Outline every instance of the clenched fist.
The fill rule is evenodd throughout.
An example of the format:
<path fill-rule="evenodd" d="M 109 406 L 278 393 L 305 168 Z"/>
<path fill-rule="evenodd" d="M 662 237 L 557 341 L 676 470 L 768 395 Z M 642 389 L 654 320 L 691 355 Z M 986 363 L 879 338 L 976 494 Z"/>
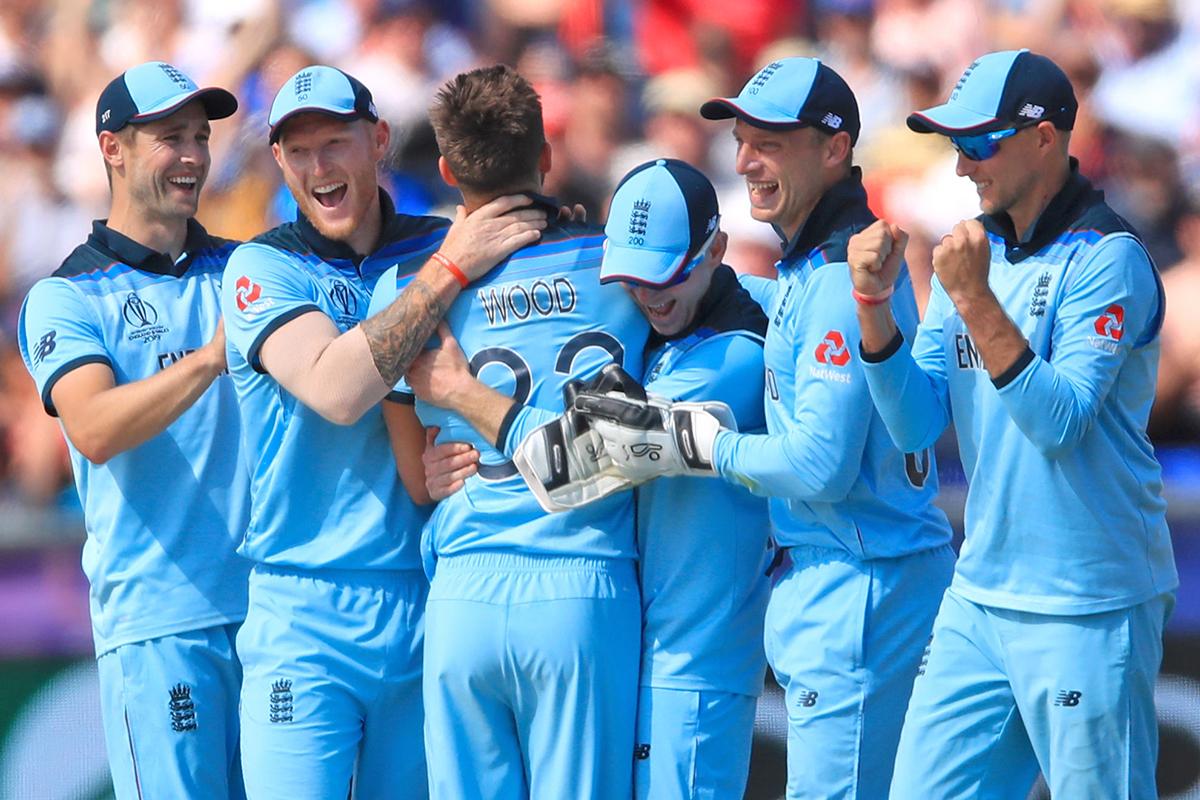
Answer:
<path fill-rule="evenodd" d="M 988 279 L 990 263 L 990 247 L 984 227 L 978 220 L 973 219 L 960 222 L 941 241 L 932 251 L 932 262 L 934 271 L 946 292 L 957 306 L 961 302 L 975 300 L 990 294 Z"/>
<path fill-rule="evenodd" d="M 848 243 L 847 257 L 854 289 L 865 295 L 876 295 L 890 289 L 897 280 L 909 235 L 898 226 L 881 219 L 862 231 L 851 237 Z"/>

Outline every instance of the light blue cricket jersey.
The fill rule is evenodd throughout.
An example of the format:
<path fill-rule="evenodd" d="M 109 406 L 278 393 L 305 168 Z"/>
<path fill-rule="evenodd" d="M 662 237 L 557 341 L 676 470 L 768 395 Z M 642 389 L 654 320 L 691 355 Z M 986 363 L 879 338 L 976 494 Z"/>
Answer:
<path fill-rule="evenodd" d="M 1175 588 L 1178 582 L 1165 516 L 1160 469 L 1144 430 L 1154 398 L 1164 297 L 1157 273 L 1135 232 L 1105 204 L 1072 160 L 1072 177 L 1043 213 L 1026 241 L 1017 241 L 1007 218 L 982 217 L 991 243 L 990 288 L 1031 345 L 1023 357 L 993 383 L 960 316 L 936 278 L 928 309 L 909 356 L 899 335 L 865 372 L 894 439 L 908 450 L 929 446 L 953 418 L 969 486 L 966 510 L 966 536 L 951 587 L 978 604 L 1049 614 L 1090 614 L 1134 605 Z"/>
<path fill-rule="evenodd" d="M 75 479 L 85 516 L 87 533 L 82 562 L 90 584 L 90 609 L 97 655 L 125 644 L 243 620 L 246 612 L 248 563 L 234 552 L 245 528 L 248 510 L 248 477 L 239 455 L 239 416 L 232 379 L 223 374 L 162 433 L 100 465 L 91 463 L 67 440 Z M 212 340 L 220 315 L 219 296 L 222 270 L 236 243 L 209 236 L 199 224 L 189 220 L 184 254 L 177 262 L 128 238 L 97 221 L 87 242 L 74 250 L 55 273 L 34 286 L 22 307 L 18 333 L 20 350 L 49 414 L 57 416 L 50 394 L 56 382 L 73 369 L 92 362 L 110 366 L 118 386 L 149 378 Z"/>
<path fill-rule="evenodd" d="M 768 504 L 739 486 L 707 478 L 680 476 L 652 481 L 637 488 L 638 538 L 643 615 L 641 685 L 658 688 L 717 691 L 756 696 L 762 692 L 766 661 L 763 645 L 763 625 L 770 584 L 766 575 L 771 558 Z M 731 268 L 719 267 L 691 328 L 667 340 L 651 335 L 644 383 L 648 392 L 679 401 L 721 401 L 729 405 L 742 432 L 764 432 L 762 338 L 767 321 L 758 305 L 742 290 Z"/>
<path fill-rule="evenodd" d="M 260 348 L 269 335 L 287 322 L 311 311 L 326 314 L 343 333 L 367 317 L 371 287 L 382 271 L 429 249 L 430 243 L 440 240 L 449 224 L 444 218 L 399 216 L 385 192 L 380 192 L 384 223 L 379 244 L 366 258 L 357 257 L 347 245 L 326 239 L 302 216 L 239 247 L 229 259 L 222 296 L 229 346 L 229 364 L 243 412 L 243 444 L 250 463 L 252 511 L 241 553 L 260 563 L 308 569 L 420 569 L 419 535 L 428 512 L 414 505 L 401 484 L 380 408 L 373 407 L 351 426 L 333 424 L 297 400 L 261 367 Z"/>
<path fill-rule="evenodd" d="M 616 285 L 600 286 L 598 279 L 604 234 L 596 227 L 573 223 L 551 223 L 538 243 L 520 250 L 460 294 L 445 316 L 479 380 L 519 400 L 510 421 L 523 404 L 545 408 L 562 408 L 562 390 L 568 380 L 589 377 L 614 359 L 632 374 L 641 374 L 648 324 L 625 291 Z M 621 493 L 573 511 L 549 515 L 543 512 L 513 463 L 458 415 L 417 401 L 415 409 L 424 426 L 440 426 L 439 442 L 466 441 L 480 452 L 479 472 L 467 480 L 464 488 L 438 504 L 429 525 L 425 547 L 433 558 L 486 550 L 609 558 L 635 558 L 632 494 Z M 382 308 L 408 284 L 413 270 L 403 263 L 383 275 L 376 289 L 371 309 Z M 553 220 L 558 206 L 540 199 Z M 506 441 L 510 422 L 506 422 L 498 440 Z"/>
<path fill-rule="evenodd" d="M 841 549 L 858 558 L 897 557 L 943 545 L 950 540 L 950 528 L 944 514 L 933 503 L 938 485 L 933 453 L 927 444 L 906 455 L 895 447 L 872 401 L 858 357 L 859 332 L 855 302 L 845 260 L 848 237 L 873 222 L 857 167 L 852 176 L 831 188 L 822 198 L 777 265 L 780 275 L 773 288 L 765 282 L 752 282 L 756 298 L 764 300 L 769 322 L 765 346 L 767 435 L 719 433 L 714 446 L 714 462 L 721 475 L 769 498 L 774 536 L 780 546 L 809 545 Z M 915 331 L 918 318 L 911 282 L 903 272 L 893 304 L 901 328 Z"/>

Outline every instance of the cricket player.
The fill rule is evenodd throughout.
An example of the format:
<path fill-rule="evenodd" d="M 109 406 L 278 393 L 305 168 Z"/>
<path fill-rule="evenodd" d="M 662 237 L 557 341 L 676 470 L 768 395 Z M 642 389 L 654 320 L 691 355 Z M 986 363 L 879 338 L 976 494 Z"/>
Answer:
<path fill-rule="evenodd" d="M 245 612 L 248 564 L 234 552 L 248 521 L 248 476 L 239 455 L 239 417 L 233 385 L 228 377 L 219 296 L 222 270 L 236 243 L 211 236 L 193 219 L 210 166 L 210 120 L 227 118 L 238 109 L 234 96 L 222 88 L 202 88 L 168 63 L 150 62 L 132 68 L 108 83 L 96 103 L 96 133 L 111 185 L 111 211 L 54 274 L 33 286 L 20 312 L 19 347 L 48 413 L 61 419 L 88 530 L 83 555 L 98 664 L 104 731 L 116 797 L 120 800 L 147 797 L 243 798 L 238 751 L 237 703 L 241 674 L 234 639 Z"/>
<path fill-rule="evenodd" d="M 243 442 L 251 467 L 251 520 L 240 551 L 253 561 L 248 614 L 237 641 L 245 669 L 241 705 L 247 795 L 256 798 L 340 798 L 352 791 L 356 798 L 392 797 L 400 785 L 408 798 L 427 794 L 420 681 L 426 584 L 418 551 L 424 493 L 406 494 L 392 456 L 379 405 L 460 290 L 510 251 L 536 240 L 546 220 L 540 210 L 503 213 L 526 201 L 505 197 L 455 221 L 398 215 L 376 177 L 391 135 L 363 84 L 335 68 L 312 65 L 285 82 L 271 106 L 269 142 L 298 208 L 299 217 L 238 248 L 229 259 L 221 297 L 230 338 L 229 363 L 243 413 Z M 382 272 L 399 261 L 411 263 L 405 294 L 367 319 L 370 287 Z M 424 433 L 409 409 L 398 433 L 418 463 Z"/>
<path fill-rule="evenodd" d="M 1065 798 L 1154 798 L 1157 743 L 1154 686 L 1162 651 L 1161 637 L 1178 581 L 1166 522 L 1160 470 L 1145 432 L 1155 386 L 1164 297 L 1156 269 L 1135 231 L 1109 208 L 1067 153 L 1078 104 L 1066 74 L 1048 58 L 1023 50 L 985 54 L 967 69 L 947 103 L 910 115 L 907 125 L 917 132 L 944 135 L 958 151 L 957 173 L 975 183 L 983 214 L 957 225 L 932 252 L 935 277 L 926 317 L 915 336 L 894 321 L 897 266 L 906 235 L 882 220 L 851 241 L 849 264 L 862 332 L 861 348 L 870 392 L 900 449 L 926 448 L 953 420 L 968 481 L 966 538 L 950 589 L 939 611 L 925 673 L 917 681 L 903 731 L 891 798 L 1024 798 L 1040 766 L 1053 796 Z"/>
<path fill-rule="evenodd" d="M 742 798 L 748 774 L 756 703 L 765 670 L 762 631 L 768 593 L 769 529 L 766 502 L 735 486 L 679 476 L 649 483 L 637 489 L 637 536 L 642 597 L 642 655 L 635 751 L 635 796 L 639 798 Z M 645 390 L 666 401 L 719 401 L 728 405 L 740 430 L 764 429 L 762 338 L 767 318 L 722 261 L 728 237 L 720 228 L 716 194 L 705 175 L 682 161 L 663 158 L 640 165 L 623 178 L 612 199 L 599 282 L 623 284 L 653 328 L 646 352 Z M 422 384 L 470 388 L 466 361 L 438 355 L 437 366 L 422 376 Z M 452 484 L 460 447 L 447 443 L 431 461 L 432 486 Z M 540 411 L 543 424 L 562 415 L 557 409 Z M 413 370 L 423 371 L 430 358 L 420 357 Z M 514 430 L 508 441 L 532 435 Z"/>
<path fill-rule="evenodd" d="M 932 503 L 938 486 L 931 452 L 923 447 L 906 453 L 894 446 L 871 400 L 857 353 L 857 318 L 845 262 L 848 237 L 874 221 L 851 150 L 860 128 L 857 102 L 840 75 L 813 58 L 792 58 L 770 63 L 755 75 L 736 98 L 710 100 L 700 111 L 706 118 L 734 118 L 738 172 L 745 177 L 754 218 L 774 225 L 784 242 L 778 281 L 746 281 L 770 320 L 765 342 L 767 435 L 728 431 L 718 416 L 693 406 L 656 407 L 639 400 L 584 394 L 574 402 L 608 441 L 610 455 L 629 479 L 639 482 L 660 475 L 718 476 L 770 498 L 772 532 L 781 550 L 764 626 L 766 655 L 785 694 L 788 714 L 788 798 L 877 798 L 886 796 L 905 707 L 953 561 L 947 519 Z M 919 317 L 906 270 L 900 277 L 895 304 L 902 328 L 914 331 Z"/>
<path fill-rule="evenodd" d="M 482 421 L 419 401 L 416 412 L 425 425 L 439 427 L 443 438 L 472 443 L 481 454 L 478 471 L 461 490 L 438 505 L 427 527 L 425 549 L 432 580 L 428 602 L 425 653 L 426 745 L 433 798 L 628 798 L 631 781 L 640 627 L 632 496 L 625 492 L 564 514 L 545 515 L 504 450 L 509 433 L 524 407 L 559 404 L 568 380 L 590 376 L 612 360 L 639 374 L 648 326 L 627 294 L 618 287 L 598 284 L 603 238 L 600 230 L 577 222 L 551 222 L 538 243 L 518 250 L 452 303 L 440 332 L 443 342 L 455 341 L 502 410 Z M 501 194 L 524 193 L 554 218 L 558 207 L 538 193 L 552 157 L 544 136 L 540 99 L 526 80 L 508 67 L 496 66 L 459 74 L 440 89 L 430 114 L 441 153 L 439 168 L 446 182 L 459 188 L 468 209 L 479 208 Z M 404 261 L 381 278 L 372 307 L 387 303 L 410 281 Z M 418 377 L 412 387 L 419 397 L 436 399 Z"/>

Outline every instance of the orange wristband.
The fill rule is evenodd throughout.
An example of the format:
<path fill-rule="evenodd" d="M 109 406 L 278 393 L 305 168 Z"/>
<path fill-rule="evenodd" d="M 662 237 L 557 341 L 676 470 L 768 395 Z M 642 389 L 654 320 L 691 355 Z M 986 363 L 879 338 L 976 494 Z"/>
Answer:
<path fill-rule="evenodd" d="M 446 269 L 452 275 L 462 288 L 466 288 L 470 282 L 468 278 L 462 270 L 451 260 L 440 252 L 435 252 L 429 257 L 438 263 Z"/>
<path fill-rule="evenodd" d="M 852 295 L 857 302 L 868 306 L 880 305 L 888 301 L 894 293 L 895 288 L 894 285 L 889 287 L 885 290 L 874 294 L 866 294 L 861 292 L 856 289 L 852 289 Z"/>

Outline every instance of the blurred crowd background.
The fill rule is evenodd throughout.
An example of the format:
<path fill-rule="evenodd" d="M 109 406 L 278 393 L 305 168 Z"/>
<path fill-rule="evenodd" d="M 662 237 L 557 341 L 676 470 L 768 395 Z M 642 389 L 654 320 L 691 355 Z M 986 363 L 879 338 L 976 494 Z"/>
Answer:
<path fill-rule="evenodd" d="M 1071 146 L 1085 173 L 1106 190 L 1110 203 L 1139 229 L 1162 273 L 1169 302 L 1152 436 L 1162 446 L 1200 442 L 1200 315 L 1190 307 L 1200 302 L 1200 7 L 1195 0 L 559 0 L 4 0 L 0 5 L 0 317 L 0 513 L 0 537 L 30 532 L 15 521 L 43 509 L 70 516 L 74 504 L 66 452 L 56 423 L 45 415 L 14 345 L 20 301 L 35 280 L 51 273 L 105 212 L 108 192 L 93 130 L 95 97 L 112 76 L 147 59 L 169 60 L 202 84 L 228 87 L 242 102 L 237 116 L 214 125 L 214 164 L 199 214 L 212 233 L 246 239 L 295 214 L 266 143 L 266 116 L 276 88 L 293 72 L 310 63 L 335 64 L 367 83 L 395 132 L 385 180 L 402 212 L 447 213 L 456 198 L 436 177 L 436 147 L 425 114 L 437 86 L 457 71 L 500 60 L 514 65 L 540 90 L 554 157 L 546 192 L 587 207 L 590 219 L 604 221 L 606 197 L 625 170 L 651 157 L 674 156 L 700 166 L 718 186 L 735 269 L 770 274 L 780 246 L 770 227 L 751 220 L 743 185 L 733 170 L 731 124 L 702 121 L 697 108 L 710 96 L 734 94 L 756 68 L 781 55 L 817 55 L 841 73 L 857 93 L 864 127 L 856 152 L 875 208 L 911 230 L 908 261 L 927 293 L 931 245 L 957 221 L 979 212 L 973 187 L 954 173 L 955 156 L 942 137 L 911 135 L 903 121 L 911 110 L 941 102 L 970 61 L 989 50 L 1026 47 L 1053 57 L 1069 73 L 1082 104 Z"/>

